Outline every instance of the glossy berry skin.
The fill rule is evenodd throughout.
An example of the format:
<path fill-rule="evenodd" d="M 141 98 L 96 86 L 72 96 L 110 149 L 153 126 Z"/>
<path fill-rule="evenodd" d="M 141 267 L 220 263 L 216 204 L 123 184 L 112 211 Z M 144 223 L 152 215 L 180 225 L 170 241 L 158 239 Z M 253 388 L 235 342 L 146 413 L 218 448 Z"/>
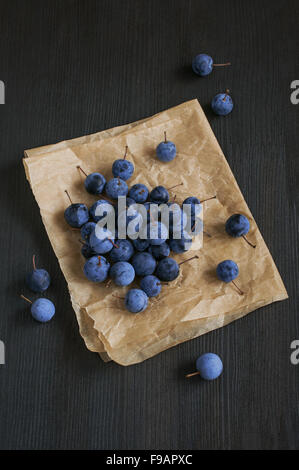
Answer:
<path fill-rule="evenodd" d="M 107 253 L 111 251 L 113 247 L 113 243 L 110 242 L 113 241 L 114 243 L 114 239 L 112 236 L 111 232 L 106 229 L 97 227 L 95 231 L 92 232 L 89 239 L 89 244 L 91 248 L 95 253 L 99 254 L 103 254 Z"/>
<path fill-rule="evenodd" d="M 168 258 L 168 257 L 163 259 L 158 263 L 155 275 L 162 281 L 169 282 L 167 281 L 172 281 L 178 277 L 180 269 L 178 263 L 172 258 Z"/>
<path fill-rule="evenodd" d="M 86 177 L 84 184 L 86 190 L 91 194 L 98 195 L 102 193 L 104 189 L 106 182 L 106 180 L 102 174 L 95 172 L 90 174 Z"/>
<path fill-rule="evenodd" d="M 137 276 L 144 276 L 149 275 L 154 273 L 156 266 L 156 261 L 153 256 L 149 253 L 145 252 L 139 252 L 134 255 L 131 261 L 134 268 Z"/>
<path fill-rule="evenodd" d="M 107 279 L 108 274 L 110 266 L 109 262 L 108 262 L 104 256 L 93 256 L 86 261 L 84 266 L 83 271 L 85 275 L 90 281 L 95 282 L 102 282 Z"/>
<path fill-rule="evenodd" d="M 49 273 L 46 270 L 42 269 L 34 269 L 33 271 L 26 275 L 26 283 L 29 289 L 33 291 L 34 292 L 39 293 L 43 292 L 47 290 L 50 284 L 51 280 Z"/>
<path fill-rule="evenodd" d="M 241 214 L 234 214 L 227 220 L 225 225 L 225 229 L 228 234 L 233 237 L 240 237 L 247 234 L 249 231 L 250 227 L 250 223 L 247 217 Z"/>
<path fill-rule="evenodd" d="M 169 235 L 168 230 L 164 224 L 160 222 L 151 223 L 151 221 L 147 226 L 147 237 L 150 243 L 150 245 L 160 245 L 165 242 L 168 238 Z"/>
<path fill-rule="evenodd" d="M 158 261 L 164 258 L 169 256 L 170 252 L 170 248 L 167 242 L 165 242 L 159 245 L 151 245 L 148 250 L 149 253 Z"/>
<path fill-rule="evenodd" d="M 132 244 L 133 243 L 135 249 L 140 252 L 142 252 L 146 250 L 149 246 L 149 240 L 145 239 L 142 239 L 138 238 L 134 240 L 132 240 Z"/>
<path fill-rule="evenodd" d="M 206 353 L 197 358 L 196 364 L 196 370 L 200 373 L 200 377 L 206 380 L 213 380 L 219 377 L 223 370 L 223 365 L 222 361 L 219 356 L 213 353 Z"/>
<path fill-rule="evenodd" d="M 190 235 L 184 230 L 183 230 L 181 234 L 181 238 L 179 239 L 170 239 L 169 242 L 169 246 L 171 250 L 175 253 L 179 254 L 183 253 L 187 251 L 191 248 L 192 243 L 192 239 Z"/>
<path fill-rule="evenodd" d="M 222 281 L 228 283 L 238 277 L 239 271 L 238 265 L 233 261 L 231 260 L 225 260 L 218 264 L 216 271 L 218 278 Z"/>
<path fill-rule="evenodd" d="M 118 177 L 125 181 L 129 179 L 133 175 L 134 171 L 134 166 L 131 162 L 124 159 L 117 159 L 119 160 L 115 160 L 112 166 L 112 172 L 114 177 L 118 179 Z"/>
<path fill-rule="evenodd" d="M 145 292 L 148 297 L 155 297 L 160 294 L 161 290 L 161 283 L 159 279 L 155 276 L 153 275 L 147 275 L 141 280 L 140 284 L 140 288 Z"/>
<path fill-rule="evenodd" d="M 150 201 L 154 203 L 159 204 L 167 203 L 169 199 L 169 194 L 167 189 L 163 186 L 156 186 L 151 192 L 149 196 Z"/>
<path fill-rule="evenodd" d="M 88 259 L 96 255 L 96 254 L 89 245 L 88 243 L 84 243 L 81 248 L 81 254 L 82 254 L 84 258 Z"/>
<path fill-rule="evenodd" d="M 97 201 L 90 207 L 89 212 L 90 216 L 93 220 L 96 223 L 103 219 L 105 217 L 109 214 L 113 215 L 114 213 L 114 208 L 112 204 L 110 202 L 103 199 L 101 199 Z M 102 213 L 100 207 L 103 209 L 102 214 L 103 215 L 98 215 Z"/>
<path fill-rule="evenodd" d="M 82 226 L 81 229 L 81 236 L 82 240 L 89 242 L 88 241 L 90 236 L 93 231 L 95 230 L 96 224 L 95 222 L 88 222 Z"/>
<path fill-rule="evenodd" d="M 67 207 L 64 213 L 64 217 L 66 221 L 71 227 L 75 228 L 79 228 L 83 225 L 88 222 L 89 218 L 89 216 L 88 209 L 86 205 L 81 203 L 75 203 Z"/>
<path fill-rule="evenodd" d="M 174 143 L 170 141 L 163 141 L 157 146 L 156 151 L 157 158 L 162 162 L 166 163 L 172 161 L 176 156 L 176 147 Z"/>
<path fill-rule="evenodd" d="M 116 285 L 121 286 L 126 286 L 132 283 L 135 277 L 135 271 L 132 265 L 129 263 L 125 261 L 120 261 L 116 263 L 110 268 L 109 274 L 111 278 L 115 283 Z"/>
<path fill-rule="evenodd" d="M 105 190 L 108 197 L 112 199 L 117 200 L 119 196 L 126 196 L 128 193 L 128 187 L 125 181 L 119 178 L 113 178 L 106 183 L 106 187 Z"/>
<path fill-rule="evenodd" d="M 143 311 L 147 308 L 148 302 L 148 297 L 144 291 L 140 289 L 131 289 L 126 293 L 125 300 L 125 305 L 126 309 L 132 313 L 139 313 Z"/>
<path fill-rule="evenodd" d="M 147 200 L 149 192 L 147 188 L 144 184 L 136 184 L 132 186 L 129 191 L 129 197 L 133 199 L 136 203 L 143 203 Z"/>
<path fill-rule="evenodd" d="M 52 319 L 55 313 L 55 307 L 53 303 L 49 300 L 45 298 L 40 298 L 38 299 L 32 303 L 31 308 L 31 313 L 33 318 L 38 321 L 43 323 L 47 322 Z"/>
<path fill-rule="evenodd" d="M 211 102 L 211 106 L 213 111 L 215 114 L 223 116 L 229 114 L 232 110 L 234 105 L 232 99 L 228 94 L 224 93 L 220 93 L 220 94 L 215 95 Z"/>
<path fill-rule="evenodd" d="M 213 61 L 212 57 L 206 54 L 200 54 L 196 56 L 195 56 L 192 62 L 192 68 L 195 73 L 200 76 L 206 76 L 210 74 L 212 72 L 213 68 Z"/>
<path fill-rule="evenodd" d="M 127 261 L 132 257 L 134 253 L 134 249 L 132 243 L 128 240 L 124 239 L 120 239 L 115 241 L 115 244 L 119 247 L 113 247 L 110 253 L 110 257 L 111 261 L 115 262 L 120 261 Z"/>

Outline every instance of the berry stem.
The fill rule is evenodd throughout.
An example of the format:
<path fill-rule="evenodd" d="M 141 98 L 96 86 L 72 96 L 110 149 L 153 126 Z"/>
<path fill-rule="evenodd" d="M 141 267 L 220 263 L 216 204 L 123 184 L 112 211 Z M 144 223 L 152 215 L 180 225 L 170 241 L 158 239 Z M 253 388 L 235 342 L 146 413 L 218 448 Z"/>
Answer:
<path fill-rule="evenodd" d="M 210 200 L 215 199 L 217 198 L 216 194 L 215 196 L 207 198 L 199 202 L 201 203 L 201 204 L 205 202 Z"/>
<path fill-rule="evenodd" d="M 244 295 L 244 292 L 238 287 L 236 283 L 232 280 L 233 281 L 231 281 L 234 286 L 235 286 L 238 291 L 240 295 Z"/>
<path fill-rule="evenodd" d="M 190 258 L 179 263 L 178 264 L 179 266 L 194 259 L 198 259 L 200 257 L 197 255 L 193 256 L 195 257 Z"/>
<path fill-rule="evenodd" d="M 125 148 L 125 153 L 123 159 L 126 159 L 127 155 L 128 147 L 127 145 Z"/>
<path fill-rule="evenodd" d="M 248 240 L 245 235 L 242 235 L 243 238 L 251 247 L 256 248 L 256 245 L 255 245 Z"/>
<path fill-rule="evenodd" d="M 98 261 L 99 261 L 98 265 L 101 266 L 102 262 L 101 261 L 101 256 L 98 256 Z"/>
<path fill-rule="evenodd" d="M 169 283 L 168 282 L 164 282 L 160 281 L 159 283 L 158 281 L 156 285 L 169 285 Z"/>
<path fill-rule="evenodd" d="M 32 301 L 23 295 L 21 293 L 20 297 L 31 304 L 34 303 Z"/>
<path fill-rule="evenodd" d="M 78 165 L 77 164 L 77 169 L 78 169 L 87 177 L 88 176 L 86 172 Z"/>
<path fill-rule="evenodd" d="M 200 373 L 198 370 L 197 372 L 191 373 L 186 375 L 185 378 L 189 378 L 197 375 L 200 375 Z"/>
<path fill-rule="evenodd" d="M 230 91 L 228 88 L 225 93 L 225 95 L 222 101 L 225 102 L 228 95 L 229 95 Z"/>
<path fill-rule="evenodd" d="M 125 297 L 121 297 L 114 294 L 113 295 L 112 293 L 113 297 L 123 300 L 125 300 Z"/>
<path fill-rule="evenodd" d="M 207 232 L 203 230 L 203 234 L 204 234 L 210 238 L 213 236 Z"/>
<path fill-rule="evenodd" d="M 164 141 L 166 144 L 167 140 L 167 135 L 165 130 L 164 132 Z"/>
<path fill-rule="evenodd" d="M 35 272 L 36 269 L 35 258 L 35 254 L 34 253 L 32 260 L 33 268 Z"/>
<path fill-rule="evenodd" d="M 112 244 L 115 248 L 119 248 L 119 246 L 113 242 L 113 240 L 108 237 L 108 239 Z"/>
<path fill-rule="evenodd" d="M 216 67 L 218 66 L 220 67 L 224 66 L 228 66 L 232 64 L 229 62 L 226 63 L 218 64 L 213 64 L 213 66 L 217 66 Z"/>
<path fill-rule="evenodd" d="M 66 195 L 67 193 L 68 198 L 71 203 L 72 205 L 73 203 L 69 194 L 67 190 L 65 190 Z"/>
<path fill-rule="evenodd" d="M 120 177 L 118 175 L 118 187 L 121 183 L 120 182 Z"/>
<path fill-rule="evenodd" d="M 112 282 L 112 279 L 109 279 L 106 284 L 105 287 L 108 288 L 109 288 Z"/>
<path fill-rule="evenodd" d="M 169 191 L 175 188 L 184 184 L 183 182 L 180 183 L 175 185 L 169 188 L 166 189 Z"/>
<path fill-rule="evenodd" d="M 83 245 L 86 243 L 80 239 L 78 241 Z"/>

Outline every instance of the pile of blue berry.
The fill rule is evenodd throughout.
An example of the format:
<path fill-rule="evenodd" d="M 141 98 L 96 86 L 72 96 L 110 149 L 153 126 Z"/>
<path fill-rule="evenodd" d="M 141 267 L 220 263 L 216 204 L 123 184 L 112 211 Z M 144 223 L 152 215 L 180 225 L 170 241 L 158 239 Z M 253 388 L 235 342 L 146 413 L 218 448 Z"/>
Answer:
<path fill-rule="evenodd" d="M 101 173 L 92 173 L 88 175 L 82 168 L 78 167 L 85 176 L 84 186 L 88 192 L 101 197 L 88 208 L 84 203 L 73 203 L 67 190 L 66 192 L 71 204 L 65 209 L 64 216 L 67 223 L 74 229 L 80 229 L 82 247 L 80 251 L 86 260 L 82 271 L 89 281 L 100 283 L 109 280 L 117 286 L 129 286 L 139 278 L 139 288 L 130 288 L 123 299 L 125 308 L 132 313 L 139 313 L 147 309 L 149 298 L 159 296 L 163 285 L 175 280 L 179 276 L 181 264 L 197 258 L 197 255 L 180 263 L 170 257 L 170 253 L 180 254 L 188 251 L 192 243 L 192 238 L 203 230 L 203 224 L 200 215 L 202 208 L 200 201 L 197 197 L 189 197 L 183 201 L 182 206 L 171 201 L 170 191 L 183 183 L 168 188 L 158 186 L 150 190 L 144 184 L 138 183 L 128 187 L 127 180 L 133 176 L 135 166 L 127 159 L 129 147 L 126 147 L 124 157 L 115 161 L 112 166 L 113 178 L 107 181 Z M 174 159 L 177 153 L 175 144 L 168 140 L 164 132 L 164 140 L 157 146 L 156 153 L 158 159 L 164 162 L 168 162 Z M 168 228 L 159 220 L 151 224 L 152 213 L 159 208 L 162 203 L 171 208 Z M 108 215 L 114 216 L 115 233 L 111 233 L 106 226 L 99 226 L 98 222 Z M 144 224 L 146 228 L 146 238 L 130 237 L 130 227 L 133 223 L 134 229 Z M 120 197 L 125 198 L 124 212 L 120 218 L 118 201 Z M 138 204 L 145 207 L 146 221 L 136 208 Z M 126 238 L 118 236 L 125 228 Z M 181 238 L 176 238 L 179 232 Z M 187 229 L 188 217 L 190 221 Z"/>

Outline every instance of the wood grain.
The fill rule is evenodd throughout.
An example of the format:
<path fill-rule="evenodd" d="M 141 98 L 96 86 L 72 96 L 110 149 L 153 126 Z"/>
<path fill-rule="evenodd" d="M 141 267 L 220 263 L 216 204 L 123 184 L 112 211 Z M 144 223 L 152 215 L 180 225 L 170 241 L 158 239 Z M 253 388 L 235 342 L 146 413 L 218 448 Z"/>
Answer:
<path fill-rule="evenodd" d="M 0 367 L 0 449 L 299 449 L 299 368 L 290 364 L 290 342 L 299 338 L 298 311 L 298 108 L 290 103 L 290 82 L 299 78 L 298 57 L 298 33 L 299 5 L 295 0 L 253 0 L 249 2 L 210 0 L 130 0 L 77 0 L 11 1 L 0 0 L 0 78 L 6 84 L 6 104 L 0 107 L 1 221 L 1 293 L 0 338 L 6 344 L 6 365 Z M 194 97 L 199 99 L 284 279 L 291 299 L 261 309 L 226 327 L 172 349 L 142 364 L 126 368 L 111 363 L 105 364 L 95 355 L 87 351 L 79 335 L 63 277 L 51 249 L 30 190 L 26 182 L 21 162 L 23 150 L 96 131 L 139 119 Z M 24 277 L 30 266 L 33 252 L 37 255 L 37 262 L 52 273 L 53 283 L 46 295 L 57 303 L 56 319 L 48 325 L 35 324 L 17 294 L 31 295 L 24 285 Z M 207 350 L 219 353 L 224 360 L 225 372 L 217 382 L 209 383 L 195 379 L 185 380 L 184 374 L 193 370 L 196 357 Z M 206 79 L 197 78 L 190 69 L 191 57 L 200 52 L 208 52 L 219 62 L 231 61 L 233 66 L 216 70 Z M 230 88 L 235 104 L 233 113 L 223 119 L 213 116 L 209 108 L 212 95 Z"/>

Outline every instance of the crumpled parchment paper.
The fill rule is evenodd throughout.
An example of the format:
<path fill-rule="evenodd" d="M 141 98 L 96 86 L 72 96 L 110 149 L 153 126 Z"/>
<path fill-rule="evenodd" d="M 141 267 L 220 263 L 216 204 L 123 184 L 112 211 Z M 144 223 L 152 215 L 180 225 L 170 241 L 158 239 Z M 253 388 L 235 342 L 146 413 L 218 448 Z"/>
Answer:
<path fill-rule="evenodd" d="M 24 167 L 51 243 L 67 282 L 73 307 L 76 313 L 80 331 L 88 349 L 100 353 L 103 360 L 113 360 L 122 365 L 134 364 L 153 356 L 170 347 L 225 325 L 260 307 L 288 297 L 278 271 L 207 120 L 197 100 L 192 100 L 138 122 L 56 144 L 25 151 Z M 108 180 L 112 177 L 111 167 L 114 160 L 122 157 L 126 144 L 129 148 L 128 159 L 134 163 L 135 173 L 128 182 L 129 186 L 141 182 L 152 188 L 158 185 L 169 187 L 181 182 L 185 184 L 174 189 L 176 200 L 181 203 L 189 194 L 203 199 L 217 194 L 217 198 L 204 203 L 204 219 L 205 229 L 212 237 L 204 235 L 202 249 L 172 256 L 179 262 L 196 254 L 200 257 L 181 266 L 179 278 L 164 288 L 158 297 L 150 300 L 148 309 L 137 316 L 126 311 L 121 300 L 113 295 L 123 296 L 128 288 L 121 288 L 111 285 L 92 283 L 85 278 L 83 272 L 84 260 L 80 253 L 79 231 L 71 230 L 64 220 L 63 213 L 69 203 L 64 190 L 69 190 L 73 202 L 84 202 L 89 206 L 98 198 L 87 193 L 83 186 L 84 176 L 77 169 L 78 164 L 88 173 L 99 170 Z M 247 238 L 257 246 L 254 250 L 242 238 L 236 239 L 230 237 L 225 233 L 224 225 L 227 218 L 234 213 L 244 213 L 252 224 Z M 231 283 L 226 284 L 218 280 L 215 273 L 216 265 L 224 259 L 233 259 L 239 265 L 240 273 L 236 281 L 246 295 L 240 295 Z M 155 156 L 155 148 L 162 139 L 165 130 L 168 139 L 174 141 L 179 154 L 171 163 L 163 164 Z M 137 281 L 131 287 L 137 287 Z"/>

